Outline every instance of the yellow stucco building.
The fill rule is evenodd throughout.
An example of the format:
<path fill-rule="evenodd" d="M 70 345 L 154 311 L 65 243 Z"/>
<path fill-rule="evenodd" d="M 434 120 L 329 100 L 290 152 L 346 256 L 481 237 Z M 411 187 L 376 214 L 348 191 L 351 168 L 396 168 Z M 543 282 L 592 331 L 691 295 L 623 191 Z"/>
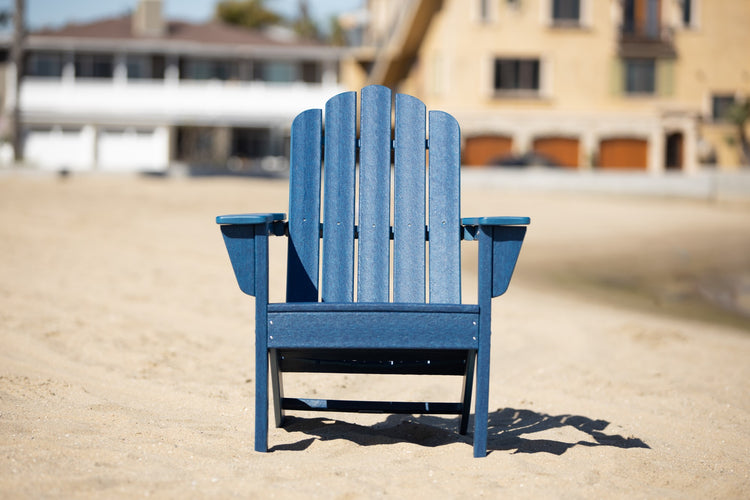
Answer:
<path fill-rule="evenodd" d="M 725 112 L 734 102 L 750 97 L 750 0 L 368 0 L 363 43 L 343 66 L 344 81 L 353 89 L 367 83 L 384 84 L 421 98 L 429 108 L 450 111 L 461 123 L 464 140 L 463 160 L 466 165 L 485 165 L 507 162 L 508 156 L 531 156 L 531 161 L 548 162 L 573 168 L 635 168 L 657 173 L 667 170 L 698 171 L 702 165 L 717 165 L 725 169 L 739 168 L 742 158 L 737 127 L 726 120 Z"/>

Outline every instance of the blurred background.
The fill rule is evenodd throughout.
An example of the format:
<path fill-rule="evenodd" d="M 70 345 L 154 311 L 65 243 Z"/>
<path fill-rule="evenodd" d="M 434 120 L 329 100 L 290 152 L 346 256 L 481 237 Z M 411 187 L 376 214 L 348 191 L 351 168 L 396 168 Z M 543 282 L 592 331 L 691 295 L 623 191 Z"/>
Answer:
<path fill-rule="evenodd" d="M 285 174 L 291 120 L 300 110 L 322 106 L 335 93 L 377 83 L 421 98 L 429 108 L 449 111 L 462 123 L 462 164 L 479 169 L 542 167 L 560 172 L 646 172 L 651 177 L 686 177 L 703 172 L 740 172 L 750 164 L 750 1 L 746 0 L 188 0 L 1 0 L 0 5 L 0 101 L 0 165 L 56 171 L 104 171 Z"/>

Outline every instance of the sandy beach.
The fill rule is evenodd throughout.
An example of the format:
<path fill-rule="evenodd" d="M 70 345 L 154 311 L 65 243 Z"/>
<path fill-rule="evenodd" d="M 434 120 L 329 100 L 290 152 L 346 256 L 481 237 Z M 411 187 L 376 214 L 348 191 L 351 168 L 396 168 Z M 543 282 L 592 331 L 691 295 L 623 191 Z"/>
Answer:
<path fill-rule="evenodd" d="M 253 452 L 253 301 L 238 290 L 214 217 L 226 213 L 286 211 L 287 187 L 285 180 L 71 175 L 0 175 L 0 497 L 5 498 L 374 498 L 747 498 L 750 487 L 750 203 L 593 194 L 529 192 L 465 185 L 462 195 L 463 216 L 528 215 L 533 220 L 508 294 L 494 301 L 489 457 L 472 459 L 471 436 L 459 436 L 455 417 L 299 413 L 285 428 L 270 430 L 270 454 Z M 297 376 L 284 381 L 289 396 L 457 399 L 461 392 L 457 381 L 426 377 L 399 378 L 351 376 Z M 285 241 L 279 237 L 272 242 L 271 300 L 283 298 Z M 475 297 L 476 249 L 469 241 L 464 243 L 463 292 L 467 302 Z"/>

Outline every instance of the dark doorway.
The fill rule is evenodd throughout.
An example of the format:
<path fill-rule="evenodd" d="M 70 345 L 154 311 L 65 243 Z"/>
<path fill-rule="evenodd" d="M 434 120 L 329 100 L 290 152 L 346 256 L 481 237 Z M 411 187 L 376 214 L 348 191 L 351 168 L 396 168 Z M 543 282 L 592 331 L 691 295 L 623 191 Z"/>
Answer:
<path fill-rule="evenodd" d="M 678 170 L 683 168 L 683 152 L 684 140 L 682 132 L 668 133 L 666 139 L 666 152 L 665 165 L 668 170 Z"/>

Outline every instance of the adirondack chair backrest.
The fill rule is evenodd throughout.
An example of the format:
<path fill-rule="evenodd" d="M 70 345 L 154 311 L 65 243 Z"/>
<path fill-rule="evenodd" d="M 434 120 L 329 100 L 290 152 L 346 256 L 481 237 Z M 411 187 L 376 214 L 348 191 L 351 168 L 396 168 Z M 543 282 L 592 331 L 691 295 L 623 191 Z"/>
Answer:
<path fill-rule="evenodd" d="M 356 92 L 346 92 L 331 98 L 325 105 L 325 135 L 320 108 L 304 111 L 294 119 L 291 134 L 289 233 L 287 284 L 287 302 L 353 302 L 356 296 L 357 302 L 460 303 L 460 134 L 457 122 L 447 112 L 429 111 L 429 139 L 424 104 L 414 97 L 397 93 L 395 100 L 395 128 L 391 131 L 391 90 L 381 86 L 369 86 L 361 90 L 360 136 L 357 140 Z M 355 244 L 358 262 L 355 280 Z M 393 158 L 393 187 L 390 182 Z M 321 240 L 321 197 L 323 227 Z"/>

